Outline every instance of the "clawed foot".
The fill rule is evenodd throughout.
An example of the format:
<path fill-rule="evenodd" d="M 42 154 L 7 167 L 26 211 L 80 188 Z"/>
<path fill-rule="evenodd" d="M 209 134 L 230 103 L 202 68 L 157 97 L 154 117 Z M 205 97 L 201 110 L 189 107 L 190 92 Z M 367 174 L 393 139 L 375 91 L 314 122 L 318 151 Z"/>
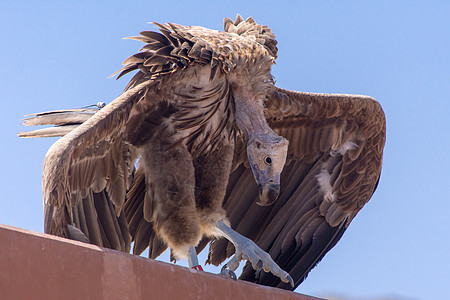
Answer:
<path fill-rule="evenodd" d="M 252 240 L 246 239 L 240 243 L 238 247 L 236 247 L 236 252 L 232 259 L 226 264 L 222 270 L 221 274 L 223 275 L 224 269 L 232 272 L 234 276 L 236 276 L 233 271 L 237 269 L 241 260 L 248 260 L 251 264 L 253 269 L 257 272 L 264 270 L 265 272 L 269 272 L 278 277 L 284 282 L 289 284 L 294 288 L 294 282 L 291 276 L 277 265 L 270 256 L 270 255 L 256 245 Z"/>
<path fill-rule="evenodd" d="M 281 281 L 288 283 L 293 287 L 295 286 L 292 277 L 275 263 L 268 253 L 267 253 L 259 247 L 251 240 L 239 234 L 222 221 L 218 221 L 216 229 L 220 233 L 235 245 L 235 254 L 231 260 L 225 265 L 225 269 L 230 271 L 234 272 L 238 267 L 241 260 L 248 260 L 251 264 L 254 270 L 258 272 L 262 270 L 266 272 L 270 272 L 274 275 L 280 278 Z M 221 274 L 224 270 L 224 269 L 223 268 Z"/>
<path fill-rule="evenodd" d="M 234 271 L 230 270 L 227 265 L 226 263 L 222 268 L 220 274 L 225 276 L 229 277 L 234 280 L 237 280 L 237 277 Z"/>

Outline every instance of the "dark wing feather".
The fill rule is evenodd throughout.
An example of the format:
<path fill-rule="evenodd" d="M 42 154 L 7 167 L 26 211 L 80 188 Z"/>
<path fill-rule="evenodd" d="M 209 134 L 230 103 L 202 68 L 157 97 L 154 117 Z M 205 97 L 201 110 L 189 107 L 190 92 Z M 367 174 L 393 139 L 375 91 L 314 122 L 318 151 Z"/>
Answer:
<path fill-rule="evenodd" d="M 61 224 L 66 224 L 66 227 L 51 229 L 54 222 L 53 215 L 55 206 L 49 205 L 45 207 L 45 212 L 46 216 L 44 225 L 46 232 L 63 232 L 63 235 L 79 241 L 88 242 L 98 245 L 124 251 L 129 251 L 131 241 L 131 237 L 128 231 L 128 226 L 123 212 L 118 217 L 113 204 L 110 200 L 108 192 L 102 188 L 106 183 L 105 179 L 103 184 L 98 182 L 94 183 L 81 200 L 76 194 L 72 194 L 67 207 L 65 219 Z M 99 109 L 84 109 L 72 109 L 51 111 L 29 115 L 24 120 L 23 125 L 27 126 L 44 125 L 56 125 L 53 127 L 18 133 L 19 137 L 52 137 L 63 136 L 75 129 L 99 111 Z M 87 152 L 89 157 L 93 160 L 92 149 L 87 148 Z M 75 168 L 74 173 L 80 173 L 78 169 L 80 165 L 75 164 Z M 92 177 L 87 176 L 87 181 L 94 181 Z M 95 148 L 104 148 L 97 143 Z M 90 174 L 95 176 L 95 172 Z M 93 190 L 101 192 L 96 193 Z"/>
<path fill-rule="evenodd" d="M 266 105 L 266 117 L 272 129 L 289 140 L 288 160 L 281 176 L 281 194 L 272 207 L 260 207 L 255 203 L 258 197 L 257 188 L 250 170 L 241 163 L 230 176 L 228 190 L 224 202 L 232 227 L 242 234 L 250 238 L 271 255 L 276 262 L 294 278 L 295 288 L 302 282 L 309 272 L 339 240 L 353 218 L 371 196 L 376 186 L 381 170 L 382 153 L 385 139 L 385 123 L 384 114 L 377 102 L 370 97 L 362 96 L 301 93 L 275 88 L 268 97 Z M 262 271 L 257 273 L 247 263 L 240 278 L 262 284 L 290 289 L 289 285 L 270 274 Z M 212 242 L 209 263 L 220 264 L 235 251 L 226 240 L 220 239 Z"/>
<path fill-rule="evenodd" d="M 47 125 L 55 125 L 55 127 L 50 127 L 41 129 L 18 133 L 19 137 L 35 138 L 40 137 L 54 137 L 63 136 L 74 129 L 94 115 L 99 109 L 94 109 L 84 108 L 82 109 L 73 109 L 50 111 L 27 115 L 24 117 L 27 117 L 21 121 L 23 121 L 22 125 L 26 126 Z"/>
<path fill-rule="evenodd" d="M 76 128 L 57 141 L 49 150 L 45 158 L 43 172 L 43 191 L 45 211 L 45 221 L 44 228 L 46 233 L 77 239 L 81 231 L 90 242 L 97 245 L 129 252 L 131 243 L 131 237 L 123 208 L 126 193 L 130 186 L 134 176 L 134 165 L 138 155 L 137 150 L 127 142 L 128 133 L 126 127 L 130 114 L 137 114 L 133 109 L 138 101 L 153 82 L 147 81 L 125 92 L 119 97 Z"/>

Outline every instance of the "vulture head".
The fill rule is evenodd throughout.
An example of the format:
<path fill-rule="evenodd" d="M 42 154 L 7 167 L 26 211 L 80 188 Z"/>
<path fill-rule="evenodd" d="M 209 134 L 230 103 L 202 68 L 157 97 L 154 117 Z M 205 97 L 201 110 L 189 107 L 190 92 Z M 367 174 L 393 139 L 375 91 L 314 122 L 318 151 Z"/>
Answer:
<path fill-rule="evenodd" d="M 248 161 L 258 186 L 259 198 L 258 205 L 265 206 L 271 205 L 278 197 L 280 190 L 280 176 L 286 161 L 287 152 L 289 143 L 285 138 L 278 136 L 273 133 L 273 134 L 254 136 L 247 141 L 247 149 Z"/>

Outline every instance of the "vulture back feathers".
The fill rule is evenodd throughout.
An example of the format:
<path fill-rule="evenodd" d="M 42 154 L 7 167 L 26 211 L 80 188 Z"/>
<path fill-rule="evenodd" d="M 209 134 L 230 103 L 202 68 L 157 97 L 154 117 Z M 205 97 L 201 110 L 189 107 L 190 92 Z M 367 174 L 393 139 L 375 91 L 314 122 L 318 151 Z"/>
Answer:
<path fill-rule="evenodd" d="M 233 244 L 215 234 L 213 224 L 222 219 L 236 231 L 252 240 L 270 255 L 281 268 L 290 273 L 297 287 L 310 271 L 339 240 L 357 213 L 371 197 L 379 180 L 385 136 L 385 116 L 378 102 L 369 96 L 304 93 L 286 90 L 275 86 L 269 69 L 277 56 L 276 38 L 268 27 L 257 24 L 251 17 L 244 21 L 239 15 L 234 22 L 226 17 L 223 32 L 200 27 L 155 23 L 161 32 L 143 31 L 140 36 L 129 38 L 144 42 L 143 49 L 123 62 L 123 68 L 116 72 L 119 78 L 132 71 L 137 71 L 122 95 L 101 109 L 59 111 L 37 114 L 28 118 L 24 125 L 54 124 L 59 127 L 18 134 L 24 137 L 63 136 L 48 150 L 43 167 L 43 193 L 45 212 L 45 232 L 127 252 L 134 241 L 133 253 L 139 254 L 149 247 L 149 257 L 156 258 L 170 245 L 176 257 L 180 257 L 188 240 L 199 252 L 210 242 L 209 263 L 219 265 L 235 251 Z M 276 200 L 272 205 L 258 206 L 261 190 L 249 152 L 253 144 L 260 148 L 251 135 L 260 128 L 278 143 L 289 141 L 287 149 Z M 291 290 L 289 285 L 269 273 L 254 270 L 247 262 L 240 279 Z M 275 163 L 269 155 L 263 158 L 268 166 Z"/>

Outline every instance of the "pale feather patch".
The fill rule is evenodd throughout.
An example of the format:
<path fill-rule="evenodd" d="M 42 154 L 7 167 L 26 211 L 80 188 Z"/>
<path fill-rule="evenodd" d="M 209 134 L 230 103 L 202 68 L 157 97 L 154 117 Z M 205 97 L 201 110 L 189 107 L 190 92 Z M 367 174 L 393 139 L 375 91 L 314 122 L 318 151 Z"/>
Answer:
<path fill-rule="evenodd" d="M 217 231 L 217 223 L 220 221 L 224 222 L 227 226 L 230 226 L 230 221 L 226 218 L 225 213 L 223 210 L 221 210 L 217 212 L 205 211 L 201 211 L 197 213 L 199 213 L 200 223 L 202 234 L 208 236 L 208 237 L 219 238 L 223 236 L 220 232 Z"/>
<path fill-rule="evenodd" d="M 174 247 L 171 247 L 172 252 L 175 259 L 186 259 L 188 256 L 191 245 L 178 245 Z"/>
<path fill-rule="evenodd" d="M 330 180 L 331 176 L 325 168 L 316 176 L 316 178 L 319 184 L 320 190 L 323 192 L 325 201 L 332 202 L 335 200 L 335 196 L 332 191 L 332 187 L 330 183 Z"/>
<path fill-rule="evenodd" d="M 331 226 L 336 226 L 344 220 L 348 215 L 343 212 L 341 207 L 335 202 L 336 196 L 332 191 L 332 187 L 330 181 L 331 176 L 324 167 L 321 172 L 316 176 L 316 178 L 319 184 L 320 190 L 323 193 L 324 201 L 321 203 L 319 208 L 320 212 Z"/>
<path fill-rule="evenodd" d="M 347 151 L 356 149 L 358 146 L 357 144 L 351 141 L 347 141 L 349 142 L 344 143 L 341 147 L 337 149 L 333 149 L 330 154 L 333 156 L 340 154 L 342 157 Z"/>

